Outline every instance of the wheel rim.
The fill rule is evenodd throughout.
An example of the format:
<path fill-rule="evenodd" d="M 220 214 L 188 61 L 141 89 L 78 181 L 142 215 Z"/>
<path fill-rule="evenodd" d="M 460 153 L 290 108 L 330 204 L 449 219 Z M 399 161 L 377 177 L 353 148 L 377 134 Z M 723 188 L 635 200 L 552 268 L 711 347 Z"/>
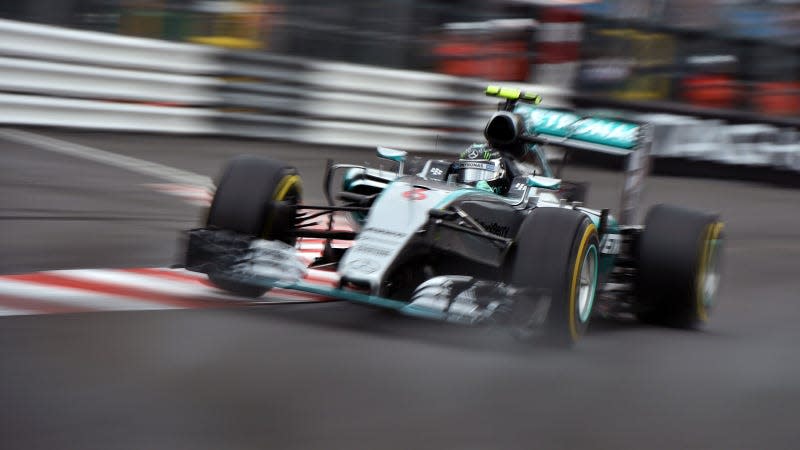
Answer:
<path fill-rule="evenodd" d="M 597 251 L 596 247 L 592 244 L 589 248 L 584 257 L 581 268 L 578 291 L 578 314 L 581 322 L 586 322 L 589 318 L 592 308 L 594 297 L 598 270 Z"/>

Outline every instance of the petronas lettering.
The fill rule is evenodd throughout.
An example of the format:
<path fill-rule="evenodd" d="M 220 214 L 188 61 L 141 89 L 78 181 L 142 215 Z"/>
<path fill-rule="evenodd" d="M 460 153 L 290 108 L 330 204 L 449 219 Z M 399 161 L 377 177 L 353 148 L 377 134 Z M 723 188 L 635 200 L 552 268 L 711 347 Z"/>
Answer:
<path fill-rule="evenodd" d="M 635 127 L 629 127 L 623 124 L 617 124 L 610 122 L 590 122 L 579 125 L 576 134 L 585 134 L 597 136 L 598 138 L 623 141 L 631 141 L 635 139 L 634 133 L 636 129 Z"/>

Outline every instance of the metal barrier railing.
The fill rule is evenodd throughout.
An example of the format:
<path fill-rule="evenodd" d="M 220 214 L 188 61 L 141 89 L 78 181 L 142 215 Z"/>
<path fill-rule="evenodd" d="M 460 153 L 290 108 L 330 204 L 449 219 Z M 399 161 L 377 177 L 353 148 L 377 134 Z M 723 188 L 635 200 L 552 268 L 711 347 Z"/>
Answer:
<path fill-rule="evenodd" d="M 482 96 L 483 81 L 429 73 L 397 70 L 238 51 L 79 31 L 0 20 L 0 55 L 0 86 L 0 103 L 9 107 L 0 113 L 0 122 L 7 123 L 146 131 L 184 132 L 262 137 L 363 147 L 383 144 L 425 151 L 440 150 L 449 145 L 460 146 L 480 138 L 483 116 L 479 113 L 492 107 L 492 101 Z M 558 99 L 563 92 L 550 89 Z M 152 121 L 148 113 L 161 118 Z"/>
<path fill-rule="evenodd" d="M 0 123 L 143 132 L 207 134 L 263 138 L 363 148 L 385 145 L 420 151 L 453 151 L 481 138 L 483 123 L 494 107 L 494 101 L 483 96 L 484 81 L 429 73 L 387 69 L 266 54 L 228 51 L 214 48 L 62 29 L 0 20 Z M 708 160 L 731 164 L 774 166 L 800 171 L 800 146 L 797 132 L 781 123 L 739 126 L 687 117 L 678 110 L 678 116 L 653 116 L 644 111 L 630 113 L 653 124 L 656 133 L 653 155 Z M 542 94 L 548 106 L 566 106 L 567 100 L 587 100 L 562 88 L 513 84 Z M 598 101 L 593 106 L 608 107 L 614 103 Z"/>

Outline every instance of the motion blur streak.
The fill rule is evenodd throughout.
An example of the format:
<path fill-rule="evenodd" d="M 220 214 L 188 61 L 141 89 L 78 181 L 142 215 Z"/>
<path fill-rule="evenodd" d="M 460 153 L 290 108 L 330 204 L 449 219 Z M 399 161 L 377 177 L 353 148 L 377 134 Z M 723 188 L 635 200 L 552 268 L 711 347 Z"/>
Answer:
<path fill-rule="evenodd" d="M 136 158 L 132 158 L 86 146 L 72 143 L 20 130 L 10 129 L 0 129 L 1 138 L 33 146 L 40 149 L 59 153 L 121 168 L 145 175 L 177 183 L 185 183 L 199 187 L 212 188 L 213 184 L 210 178 L 201 176 L 190 172 Z"/>
<path fill-rule="evenodd" d="M 704 331 L 691 332 L 597 321 L 577 348 L 569 352 L 521 347 L 493 330 L 456 328 L 412 320 L 340 302 L 213 309 L 0 317 L 0 448 L 11 449 L 94 448 L 110 449 L 389 448 L 529 449 L 533 448 L 794 449 L 799 436 L 795 418 L 800 412 L 800 365 L 795 344 L 800 338 L 796 261 L 800 258 L 800 192 L 757 184 L 655 176 L 648 181 L 645 203 L 670 202 L 719 211 L 726 220 L 727 251 L 718 306 Z M 0 164 L 6 169 L 0 181 L 1 273 L 94 267 L 168 267 L 177 260 L 179 230 L 195 227 L 202 216 L 202 207 L 143 186 L 163 180 L 0 138 Z M 265 154 L 295 164 L 303 176 L 306 202 L 323 201 L 320 183 L 325 159 L 379 165 L 369 153 L 275 142 L 136 135 L 42 132 L 52 138 L 215 177 L 226 158 L 243 153 Z M 612 204 L 621 189 L 621 174 L 572 166 L 564 178 L 591 181 L 588 206 Z M 58 297 L 0 294 L 0 310 L 72 309 Z M 188 274 L 160 269 L 135 269 L 124 276 L 145 275 L 180 283 Z M 77 300 L 109 304 L 115 295 L 82 292 Z M 159 283 L 143 283 L 132 288 L 154 291 Z"/>

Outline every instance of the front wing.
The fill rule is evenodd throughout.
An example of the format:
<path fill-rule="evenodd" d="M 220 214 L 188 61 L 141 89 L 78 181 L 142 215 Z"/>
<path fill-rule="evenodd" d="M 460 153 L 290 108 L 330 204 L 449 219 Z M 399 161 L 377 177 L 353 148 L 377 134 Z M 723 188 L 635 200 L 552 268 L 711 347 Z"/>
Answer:
<path fill-rule="evenodd" d="M 219 279 L 256 286 L 305 292 L 396 311 L 405 315 L 427 319 L 470 325 L 489 323 L 505 323 L 512 310 L 513 302 L 519 293 L 509 286 L 497 282 L 480 280 L 465 276 L 439 276 L 426 281 L 417 288 L 409 302 L 379 296 L 341 286 L 324 286 L 303 280 L 305 266 L 293 247 L 278 241 L 255 240 L 226 231 L 219 230 L 197 229 L 188 232 L 186 269 L 209 274 Z M 542 310 L 542 321 L 547 312 Z"/>

